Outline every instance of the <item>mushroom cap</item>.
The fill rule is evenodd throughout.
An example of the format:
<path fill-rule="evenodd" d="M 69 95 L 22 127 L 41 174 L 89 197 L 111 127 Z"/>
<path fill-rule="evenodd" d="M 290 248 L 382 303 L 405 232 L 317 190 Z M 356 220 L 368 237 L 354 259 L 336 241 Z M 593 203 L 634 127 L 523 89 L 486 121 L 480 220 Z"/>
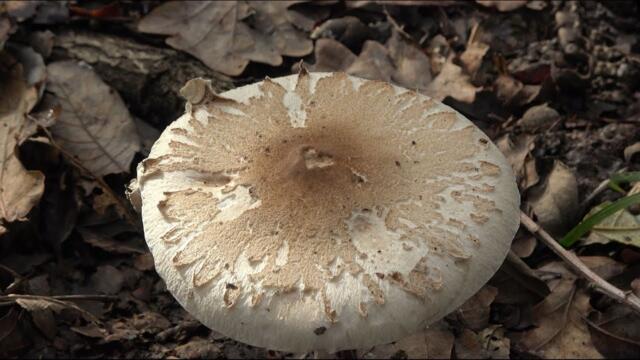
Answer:
<path fill-rule="evenodd" d="M 252 345 L 293 352 L 316 350 L 333 351 L 361 348 L 387 343 L 419 331 L 458 307 L 484 285 L 503 262 L 519 224 L 519 195 L 511 167 L 496 147 L 481 130 L 451 108 L 420 94 L 384 82 L 365 80 L 338 73 L 302 73 L 268 80 L 214 95 L 202 80 L 192 80 L 184 89 L 189 102 L 187 113 L 168 126 L 138 169 L 145 236 L 159 273 L 182 306 L 205 325 L 225 335 Z"/>

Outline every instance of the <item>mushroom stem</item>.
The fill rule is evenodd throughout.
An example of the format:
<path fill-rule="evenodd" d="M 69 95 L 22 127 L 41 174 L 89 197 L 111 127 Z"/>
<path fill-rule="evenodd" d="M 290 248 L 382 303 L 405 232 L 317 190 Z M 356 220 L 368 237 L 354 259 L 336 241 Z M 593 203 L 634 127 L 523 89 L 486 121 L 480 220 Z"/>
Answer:
<path fill-rule="evenodd" d="M 563 260 L 565 261 L 576 274 L 583 277 L 592 282 L 595 287 L 612 298 L 629 306 L 635 311 L 640 313 L 640 298 L 631 292 L 626 292 L 616 287 L 598 275 L 590 269 L 574 254 L 566 250 L 550 235 L 528 216 L 521 211 L 520 216 L 522 225 L 530 232 L 542 241 Z"/>

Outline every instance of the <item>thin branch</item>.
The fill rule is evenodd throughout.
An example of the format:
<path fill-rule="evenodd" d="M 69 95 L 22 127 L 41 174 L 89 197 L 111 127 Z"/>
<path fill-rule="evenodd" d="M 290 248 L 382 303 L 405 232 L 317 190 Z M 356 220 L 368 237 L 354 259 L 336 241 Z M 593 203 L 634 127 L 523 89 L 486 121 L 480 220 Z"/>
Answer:
<path fill-rule="evenodd" d="M 383 11 L 387 19 L 397 32 L 408 40 L 413 41 L 413 40 L 412 36 L 405 31 L 403 27 L 399 24 L 398 23 L 388 11 L 386 5 L 383 6 Z"/>
<path fill-rule="evenodd" d="M 7 301 L 11 302 L 16 300 L 14 299 L 27 299 L 38 300 L 40 299 L 47 300 L 74 301 L 97 301 L 106 302 L 118 300 L 118 296 L 100 295 L 65 295 L 43 296 L 39 295 L 17 294 L 10 294 L 5 296 L 0 296 L 0 301 Z"/>
<path fill-rule="evenodd" d="M 599 290 L 612 298 L 629 306 L 635 311 L 640 313 L 640 298 L 635 295 L 631 292 L 626 292 L 616 287 L 602 278 L 590 269 L 574 254 L 566 250 L 550 235 L 535 222 L 523 212 L 520 213 L 521 224 L 561 258 L 578 275 L 588 280 Z"/>

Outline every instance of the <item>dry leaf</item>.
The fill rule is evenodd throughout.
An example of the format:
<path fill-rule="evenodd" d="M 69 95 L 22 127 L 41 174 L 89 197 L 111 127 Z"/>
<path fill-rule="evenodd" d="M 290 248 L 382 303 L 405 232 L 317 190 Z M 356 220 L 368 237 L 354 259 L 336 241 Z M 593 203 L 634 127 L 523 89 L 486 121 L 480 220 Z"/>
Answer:
<path fill-rule="evenodd" d="M 11 53 L 21 64 L 23 68 L 23 76 L 27 82 L 28 86 L 38 85 L 39 86 L 43 84 L 46 78 L 46 68 L 42 56 L 30 47 L 10 44 L 6 47 Z"/>
<path fill-rule="evenodd" d="M 627 209 L 623 209 L 611 215 L 592 228 L 589 235 L 584 243 L 587 244 L 599 243 L 604 244 L 614 241 L 620 243 L 640 247 L 640 215 L 634 215 Z M 585 217 L 589 217 L 611 203 L 606 202 L 593 208 Z"/>
<path fill-rule="evenodd" d="M 420 91 L 426 90 L 431 80 L 431 75 L 429 58 L 419 49 L 403 40 L 395 31 L 385 45 L 372 40 L 367 40 L 364 44 L 361 52 L 357 57 L 345 46 L 337 41 L 330 39 L 319 39 L 316 44 L 315 54 L 316 63 L 308 67 L 313 71 L 343 71 L 351 75 L 372 80 L 381 80 L 394 83 L 409 89 Z"/>
<path fill-rule="evenodd" d="M 345 17 L 333 19 L 329 19 L 314 29 L 310 36 L 313 39 L 328 38 L 333 39 L 352 48 L 362 43 L 369 35 L 369 29 L 359 18 L 352 16 L 345 16 Z"/>
<path fill-rule="evenodd" d="M 526 258 L 530 256 L 536 248 L 537 244 L 537 240 L 534 236 L 530 235 L 523 236 L 519 236 L 515 238 L 511 245 L 511 249 L 518 257 L 522 258 Z"/>
<path fill-rule="evenodd" d="M 346 70 L 347 73 L 359 77 L 372 80 L 381 80 L 389 82 L 394 69 L 386 47 L 378 42 L 372 40 L 368 40 L 364 44 L 361 52 L 356 59 Z"/>
<path fill-rule="evenodd" d="M 471 84 L 469 76 L 463 73 L 461 68 L 453 63 L 451 58 L 449 58 L 440 72 L 427 87 L 425 92 L 433 98 L 441 101 L 448 96 L 450 96 L 459 101 L 466 103 L 472 103 L 475 99 L 476 92 L 480 90 Z"/>
<path fill-rule="evenodd" d="M 170 36 L 166 41 L 171 47 L 188 52 L 200 60 L 212 69 L 228 75 L 236 76 L 242 73 L 250 61 L 264 63 L 275 66 L 282 65 L 282 55 L 300 57 L 309 54 L 313 49 L 313 44 L 304 33 L 293 27 L 288 16 L 288 7 L 300 1 L 280 1 L 274 2 L 252 1 L 187 2 L 172 1 L 160 5 L 140 21 L 138 29 L 143 32 Z"/>
<path fill-rule="evenodd" d="M 455 350 L 456 358 L 461 359 L 483 359 L 487 358 L 496 359 L 508 359 L 511 347 L 509 338 L 504 336 L 504 330 L 498 325 L 493 325 L 485 329 L 479 333 L 477 333 L 469 329 L 464 329 L 455 342 Z"/>
<path fill-rule="evenodd" d="M 537 270 L 540 274 L 546 274 L 552 293 L 534 307 L 534 319 L 536 323 L 536 327 L 523 333 L 512 335 L 519 350 L 531 353 L 546 358 L 602 358 L 591 342 L 588 330 L 583 319 L 591 309 L 589 302 L 589 296 L 586 290 L 577 288 L 576 277 L 561 260 L 547 264 Z M 617 266 L 603 257 L 581 257 L 582 261 L 594 271 L 606 276 L 616 273 L 607 267 Z"/>
<path fill-rule="evenodd" d="M 507 0 L 509 1 L 503 0 L 476 0 L 477 3 L 486 7 L 491 7 L 496 9 L 501 12 L 506 12 L 515 10 L 521 8 L 527 4 L 528 0 Z"/>
<path fill-rule="evenodd" d="M 386 45 L 389 51 L 389 54 L 394 64 L 395 69 L 390 78 L 396 83 L 411 90 L 424 91 L 432 80 L 431 71 L 430 60 L 423 51 L 405 41 L 398 33 L 394 31 L 391 38 L 388 40 Z"/>
<path fill-rule="evenodd" d="M 309 66 L 310 70 L 322 72 L 323 71 L 346 71 L 352 63 L 356 60 L 357 56 L 352 53 L 348 48 L 338 41 L 331 39 L 318 39 L 316 43 L 314 52 L 316 61 L 315 64 Z"/>
<path fill-rule="evenodd" d="M 117 294 L 123 287 L 125 279 L 121 271 L 110 265 L 104 265 L 98 267 L 95 273 L 91 276 L 90 281 L 93 290 L 99 293 L 108 294 Z"/>
<path fill-rule="evenodd" d="M 123 254 L 145 254 L 144 250 L 140 248 L 123 241 L 119 241 L 91 229 L 83 227 L 78 227 L 77 229 L 86 243 L 108 252 Z"/>
<path fill-rule="evenodd" d="M 630 162 L 634 157 L 636 155 L 640 153 L 640 142 L 638 142 L 634 144 L 629 146 L 624 149 L 624 155 L 625 161 Z"/>
<path fill-rule="evenodd" d="M 15 1 L 6 1 L 4 5 L 6 9 L 7 14 L 17 20 L 15 21 L 21 22 L 35 15 L 37 7 L 39 6 L 42 1 Z"/>
<path fill-rule="evenodd" d="M 7 54 L 1 54 L 0 59 L 0 143 L 1 149 L 0 162 L 0 223 L 24 220 L 31 208 L 38 203 L 44 190 L 44 176 L 41 172 L 25 170 L 16 155 L 17 146 L 35 131 L 34 125 L 26 121 L 25 116 L 33 107 L 38 100 L 36 88 L 28 87 L 22 77 L 22 66 Z"/>
<path fill-rule="evenodd" d="M 546 103 L 540 105 L 534 106 L 530 108 L 523 114 L 522 118 L 517 121 L 517 125 L 524 130 L 533 132 L 540 129 L 547 128 L 554 124 L 560 117 L 560 116 L 556 110 L 550 107 Z"/>
<path fill-rule="evenodd" d="M 423 332 L 412 335 L 399 340 L 391 344 L 379 345 L 368 351 L 363 351 L 358 353 L 358 358 L 371 359 L 395 358 L 418 359 L 446 359 L 450 358 L 454 341 L 454 335 L 442 321 L 431 325 L 428 329 Z"/>
<path fill-rule="evenodd" d="M 473 296 L 466 301 L 456 312 L 457 317 L 464 324 L 471 329 L 475 331 L 479 331 L 485 328 L 489 324 L 490 308 L 498 293 L 498 289 L 490 285 L 486 285 Z"/>
<path fill-rule="evenodd" d="M 574 174 L 566 165 L 559 161 L 556 161 L 551 172 L 548 176 L 545 182 L 531 189 L 528 201 L 531 207 L 533 213 L 536 217 L 539 224 L 551 234 L 558 237 L 562 237 L 573 226 L 580 208 L 578 198 L 578 186 L 576 178 Z"/>
<path fill-rule="evenodd" d="M 483 59 L 490 47 L 488 45 L 478 41 L 470 43 L 465 50 L 460 56 L 460 60 L 463 65 L 466 72 L 472 77 L 474 77 L 480 68 Z"/>
<path fill-rule="evenodd" d="M 7 39 L 8 41 L 9 36 L 13 29 L 12 26 L 11 22 L 8 17 L 4 16 L 5 15 L 0 15 L 0 50 L 2 50 L 6 41 Z"/>
<path fill-rule="evenodd" d="M 66 309 L 74 311 L 78 313 L 86 320 L 90 322 L 98 323 L 100 322 L 95 316 L 71 302 L 44 296 L 15 295 L 16 299 L 14 301 L 24 309 L 30 312 L 35 312 L 43 310 L 50 310 L 56 313 L 58 313 Z M 13 297 L 14 295 L 10 295 L 8 296 Z"/>
<path fill-rule="evenodd" d="M 119 95 L 105 84 L 91 69 L 71 61 L 50 63 L 47 67 L 48 79 L 47 90 L 53 93 L 62 107 L 59 119 L 50 129 L 57 144 L 72 155 L 87 169 L 94 175 L 101 176 L 113 173 L 127 172 L 134 155 L 141 147 L 133 119 Z"/>
<path fill-rule="evenodd" d="M 640 328 L 638 325 L 640 317 L 628 307 L 622 304 L 614 304 L 601 313 L 594 310 L 588 317 L 587 322 L 593 343 L 598 351 L 603 354 L 606 358 L 621 358 L 632 359 L 636 358 L 640 352 Z"/>
<path fill-rule="evenodd" d="M 187 343 L 178 346 L 174 348 L 175 354 L 178 358 L 190 359 L 207 358 L 218 358 L 223 356 L 221 349 L 210 340 L 197 337 L 192 338 Z"/>
<path fill-rule="evenodd" d="M 536 168 L 535 160 L 531 153 L 535 146 L 536 137 L 532 135 L 521 135 L 513 141 L 509 135 L 505 135 L 495 142 L 498 147 L 505 156 L 513 169 L 519 188 L 521 192 L 537 184 L 539 180 Z"/>

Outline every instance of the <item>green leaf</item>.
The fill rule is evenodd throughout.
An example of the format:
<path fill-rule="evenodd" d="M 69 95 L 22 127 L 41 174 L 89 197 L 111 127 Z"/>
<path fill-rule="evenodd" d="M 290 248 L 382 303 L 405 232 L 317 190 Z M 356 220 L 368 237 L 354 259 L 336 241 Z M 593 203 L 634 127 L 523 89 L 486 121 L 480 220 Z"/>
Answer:
<path fill-rule="evenodd" d="M 619 173 L 612 175 L 609 182 L 609 187 L 614 190 L 624 194 L 625 192 L 620 186 L 620 184 L 640 181 L 640 171 L 634 171 L 636 172 L 631 172 Z"/>
<path fill-rule="evenodd" d="M 565 247 L 570 247 L 586 233 L 593 229 L 597 225 L 601 223 L 611 216 L 622 210 L 634 204 L 640 203 L 640 193 L 636 193 L 622 198 L 614 202 L 603 207 L 590 215 L 588 215 L 561 240 L 559 243 Z M 623 229 L 623 231 L 632 231 L 629 229 Z M 612 230 L 610 229 L 602 229 L 605 230 Z M 636 232 L 640 230 L 635 230 Z"/>

